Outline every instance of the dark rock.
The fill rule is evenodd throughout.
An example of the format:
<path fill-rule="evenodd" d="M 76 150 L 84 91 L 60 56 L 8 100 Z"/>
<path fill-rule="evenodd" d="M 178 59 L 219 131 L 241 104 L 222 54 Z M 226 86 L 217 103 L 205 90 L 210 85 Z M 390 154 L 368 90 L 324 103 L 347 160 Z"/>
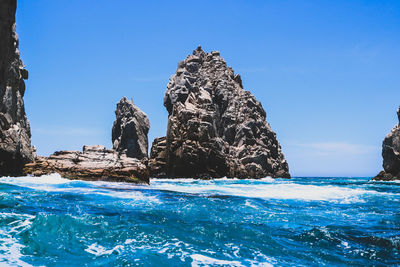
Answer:
<path fill-rule="evenodd" d="M 166 178 L 167 176 L 165 169 L 166 171 L 166 147 L 167 143 L 166 141 L 166 137 L 160 137 L 162 138 L 157 138 L 153 141 L 150 154 L 149 167 L 149 171 L 150 169 L 153 175 L 159 178 Z"/>
<path fill-rule="evenodd" d="M 148 157 L 148 133 L 150 126 L 150 124 L 146 114 L 142 112 L 139 108 L 125 97 L 123 97 L 117 105 L 116 113 L 116 119 L 113 125 L 112 132 L 112 136 L 113 148 L 120 153 L 125 154 L 129 157 L 141 159 Z"/>
<path fill-rule="evenodd" d="M 124 154 L 120 154 L 113 150 L 108 150 L 103 146 L 83 146 L 83 152 L 75 151 L 59 151 L 48 157 L 37 157 L 34 163 L 25 164 L 24 173 L 36 176 L 46 175 L 53 173 L 58 173 L 63 177 L 71 179 L 88 180 L 95 180 L 112 181 L 136 183 L 149 183 L 149 172 L 145 163 L 137 159 L 128 157 Z"/>
<path fill-rule="evenodd" d="M 382 147 L 383 167 L 384 171 L 381 171 L 373 180 L 400 180 L 400 106 L 397 112 L 399 122 L 385 138 L 383 142 Z"/>
<path fill-rule="evenodd" d="M 15 22 L 16 0 L 1 0 L 0 3 L 0 176 L 9 175 L 15 176 L 21 174 L 23 166 L 34 159 L 34 152 L 31 146 L 31 137 L 30 126 L 25 113 L 23 97 L 25 92 L 25 86 L 24 79 L 28 79 L 28 72 L 20 58 L 20 54 L 18 48 L 19 43 L 18 36 L 15 31 L 16 27 Z"/>
<path fill-rule="evenodd" d="M 266 114 L 261 104 L 250 92 L 243 90 L 242 80 L 226 63 L 218 52 L 205 53 L 199 46 L 195 51 L 179 64 L 176 74 L 171 77 L 165 95 L 164 104 L 169 114 L 167 136 L 154 141 L 151 152 L 150 167 L 151 177 L 183 177 L 206 178 L 228 177 L 249 178 L 259 178 L 268 176 L 290 178 L 288 166 L 274 132 L 266 121 Z"/>

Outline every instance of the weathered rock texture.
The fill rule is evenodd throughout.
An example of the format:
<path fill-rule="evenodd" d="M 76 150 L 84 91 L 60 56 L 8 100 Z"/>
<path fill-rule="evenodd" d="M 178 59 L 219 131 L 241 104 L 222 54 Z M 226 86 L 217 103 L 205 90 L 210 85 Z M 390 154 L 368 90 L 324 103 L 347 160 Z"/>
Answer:
<path fill-rule="evenodd" d="M 219 177 L 258 178 L 269 176 L 276 177 L 290 177 L 287 163 L 283 155 L 275 134 L 266 120 L 266 114 L 260 102 L 249 92 L 243 89 L 241 77 L 230 68 L 218 52 L 205 53 L 199 46 L 194 52 L 183 61 L 179 63 L 176 74 L 171 77 L 165 94 L 164 105 L 169 112 L 167 137 L 154 140 L 149 164 L 152 177 L 184 177 L 207 178 Z"/>
<path fill-rule="evenodd" d="M 137 159 L 131 158 L 112 150 L 108 150 L 103 146 L 83 146 L 83 152 L 75 151 L 64 151 L 56 152 L 52 155 L 48 157 L 37 157 L 34 163 L 25 164 L 24 173 L 39 176 L 54 173 L 58 173 L 63 177 L 71 179 L 90 180 L 117 181 L 136 183 L 149 183 L 149 172 L 146 165 Z"/>
<path fill-rule="evenodd" d="M 125 154 L 129 157 L 141 159 L 148 157 L 148 133 L 150 125 L 147 115 L 144 113 L 134 104 L 125 97 L 123 97 L 117 105 L 116 113 L 116 119 L 113 125 L 112 132 L 112 136 L 113 148 L 120 153 Z"/>
<path fill-rule="evenodd" d="M 382 171 L 373 179 L 378 180 L 393 180 L 400 179 L 400 106 L 397 112 L 399 122 L 385 138 L 382 145 L 382 149 L 383 165 L 384 171 Z"/>
<path fill-rule="evenodd" d="M 1 0 L 0 3 L 0 176 L 21 174 L 24 164 L 33 160 L 34 156 L 30 138 L 31 136 L 30 127 L 25 112 L 23 98 L 25 91 L 25 86 L 24 79 L 28 79 L 28 72 L 20 58 L 20 54 L 18 48 L 18 37 L 15 30 L 16 28 L 15 22 L 16 0 Z"/>
<path fill-rule="evenodd" d="M 149 164 L 150 174 L 151 172 L 152 177 L 165 178 L 167 178 L 167 161 L 166 163 L 167 155 L 167 142 L 166 137 L 160 137 L 162 138 L 157 138 L 153 141 L 151 149 Z"/>

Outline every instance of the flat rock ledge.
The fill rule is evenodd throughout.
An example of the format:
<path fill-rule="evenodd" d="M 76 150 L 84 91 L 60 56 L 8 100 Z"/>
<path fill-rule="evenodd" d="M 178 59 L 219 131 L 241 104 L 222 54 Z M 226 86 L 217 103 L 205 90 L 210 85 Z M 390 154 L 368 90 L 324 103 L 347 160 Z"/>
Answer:
<path fill-rule="evenodd" d="M 62 151 L 56 152 L 48 157 L 37 157 L 34 163 L 26 164 L 24 168 L 24 174 L 38 176 L 54 173 L 59 173 L 62 177 L 75 180 L 102 181 L 125 182 L 140 184 L 149 184 L 149 172 L 147 168 L 146 163 L 135 158 L 131 158 L 112 150 L 108 150 L 103 146 L 83 146 L 83 152 L 75 151 Z"/>

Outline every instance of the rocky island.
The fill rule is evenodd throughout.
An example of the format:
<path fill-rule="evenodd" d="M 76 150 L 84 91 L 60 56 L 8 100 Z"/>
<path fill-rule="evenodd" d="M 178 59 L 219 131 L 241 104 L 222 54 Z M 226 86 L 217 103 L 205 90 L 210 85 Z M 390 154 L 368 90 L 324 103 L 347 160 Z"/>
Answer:
<path fill-rule="evenodd" d="M 28 72 L 25 68 L 25 66 L 20 58 L 18 36 L 16 32 L 15 15 L 17 5 L 15 0 L 2 0 L 0 3 L 0 176 L 10 175 L 14 176 L 22 174 L 23 165 L 34 160 L 34 150 L 31 146 L 31 135 L 30 126 L 25 111 L 23 98 L 25 93 L 25 84 L 24 80 L 28 78 Z"/>
<path fill-rule="evenodd" d="M 115 111 L 116 119 L 112 128 L 112 149 L 107 149 L 103 146 L 83 146 L 82 151 L 58 151 L 48 157 L 35 156 L 35 149 L 31 147 L 31 136 L 30 127 L 25 111 L 23 98 L 25 91 L 25 81 L 28 77 L 28 72 L 20 58 L 15 22 L 16 0 L 5 0 L 0 3 L 0 176 L 10 175 L 17 176 L 22 174 L 39 176 L 56 172 L 64 177 L 72 179 L 116 181 L 124 181 L 138 183 L 149 183 L 150 175 L 154 177 L 216 178 L 220 177 L 259 178 L 268 176 L 290 178 L 289 169 L 275 133 L 266 120 L 266 113 L 260 102 L 249 92 L 244 90 L 240 74 L 235 74 L 218 52 L 206 53 L 199 47 L 183 61 L 179 63 L 177 71 L 170 79 L 164 99 L 164 105 L 168 112 L 167 136 L 154 139 L 149 160 L 148 153 L 148 135 L 150 124 L 146 114 L 125 97 L 120 100 Z"/>
<path fill-rule="evenodd" d="M 164 105 L 168 112 L 168 123 L 166 136 L 154 140 L 151 150 L 149 165 L 150 172 L 152 177 L 167 177 L 171 178 L 182 177 L 207 178 L 229 177 L 246 178 L 260 178 L 268 176 L 290 178 L 289 169 L 274 131 L 266 120 L 266 113 L 260 102 L 248 91 L 244 90 L 241 77 L 230 68 L 217 50 L 208 54 L 199 47 L 184 60 L 180 62 L 176 72 L 170 79 L 164 99 Z"/>
<path fill-rule="evenodd" d="M 58 173 L 63 177 L 71 179 L 114 181 L 118 181 L 136 183 L 149 183 L 149 172 L 147 166 L 148 157 L 147 150 L 147 135 L 150 125 L 146 114 L 141 111 L 141 110 L 124 96 L 117 105 L 116 113 L 116 119 L 113 125 L 112 134 L 114 149 L 109 151 L 103 146 L 84 146 L 82 152 L 76 151 L 58 151 L 48 157 L 37 157 L 33 163 L 26 164 L 23 173 L 38 176 L 54 173 Z"/>
<path fill-rule="evenodd" d="M 400 106 L 397 111 L 398 118 L 399 122 L 385 138 L 382 145 L 383 168 L 384 170 L 379 173 L 373 180 L 382 180 L 386 181 L 395 180 L 400 180 Z"/>

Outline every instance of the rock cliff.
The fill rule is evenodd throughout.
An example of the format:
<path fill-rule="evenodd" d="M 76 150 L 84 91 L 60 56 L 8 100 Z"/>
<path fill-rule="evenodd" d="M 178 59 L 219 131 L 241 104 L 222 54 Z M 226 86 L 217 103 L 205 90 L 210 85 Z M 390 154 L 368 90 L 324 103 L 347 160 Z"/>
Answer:
<path fill-rule="evenodd" d="M 23 97 L 25 92 L 25 84 L 24 79 L 28 79 L 28 72 L 20 58 L 18 36 L 16 33 L 15 15 L 16 9 L 16 0 L 1 0 L 0 3 L 0 176 L 9 175 L 17 175 L 21 174 L 24 164 L 34 159 L 34 152 L 31 146 L 31 135 L 29 123 L 25 113 Z"/>
<path fill-rule="evenodd" d="M 220 177 L 259 178 L 268 176 L 290 178 L 288 166 L 274 132 L 266 121 L 266 114 L 260 102 L 249 92 L 243 89 L 241 77 L 231 69 L 217 51 L 206 53 L 199 47 L 183 61 L 179 63 L 176 73 L 170 79 L 164 99 L 164 105 L 169 113 L 166 137 L 157 139 L 153 143 L 149 165 L 152 177 L 180 177 L 213 178 Z"/>
<path fill-rule="evenodd" d="M 400 106 L 397 112 L 399 122 L 385 138 L 383 142 L 382 147 L 383 166 L 384 170 L 379 173 L 374 179 L 377 180 L 393 180 L 400 179 Z"/>
<path fill-rule="evenodd" d="M 132 101 L 130 101 L 124 96 L 117 105 L 116 113 L 116 119 L 113 125 L 112 132 L 112 141 L 114 150 L 133 158 L 143 159 L 148 157 L 148 133 L 150 125 L 147 115 L 140 110 Z"/>

